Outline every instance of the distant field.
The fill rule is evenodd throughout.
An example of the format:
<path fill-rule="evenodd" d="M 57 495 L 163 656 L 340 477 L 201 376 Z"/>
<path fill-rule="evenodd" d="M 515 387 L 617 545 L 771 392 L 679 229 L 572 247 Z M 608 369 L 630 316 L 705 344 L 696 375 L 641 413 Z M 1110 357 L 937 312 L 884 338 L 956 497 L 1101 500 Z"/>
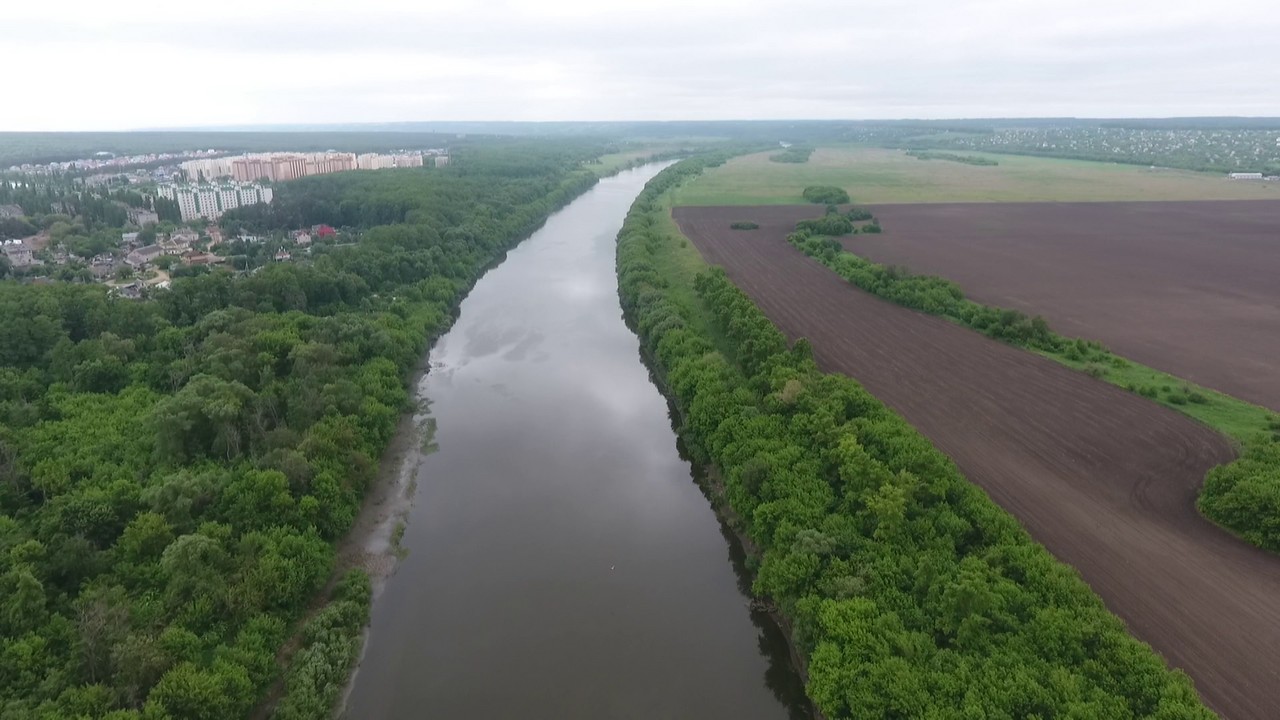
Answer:
<path fill-rule="evenodd" d="M 646 148 L 642 149 L 602 155 L 597 162 L 587 163 L 585 167 L 602 175 L 609 175 L 622 169 L 639 159 L 649 157 L 660 151 L 660 148 Z"/>
<path fill-rule="evenodd" d="M 803 202 L 801 191 L 808 185 L 835 185 L 845 188 L 856 203 L 980 202 L 1280 199 L 1280 183 L 1230 181 L 1216 174 L 1083 161 L 970 152 L 964 154 L 996 160 L 999 166 L 978 166 L 943 160 L 918 160 L 900 151 L 871 148 L 820 148 L 803 164 L 769 162 L 770 151 L 736 158 L 680 188 L 674 195 L 675 205 L 727 205 L 788 204 Z"/>

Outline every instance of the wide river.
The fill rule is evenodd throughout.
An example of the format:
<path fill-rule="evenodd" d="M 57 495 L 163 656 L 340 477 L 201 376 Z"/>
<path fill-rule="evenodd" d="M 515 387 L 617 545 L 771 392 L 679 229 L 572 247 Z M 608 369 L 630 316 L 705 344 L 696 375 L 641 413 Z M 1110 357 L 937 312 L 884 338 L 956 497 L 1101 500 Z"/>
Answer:
<path fill-rule="evenodd" d="M 416 492 L 401 545 L 408 553 L 375 602 L 366 650 L 347 702 L 346 717 L 356 720 L 392 718 L 577 719 L 782 719 L 804 717 L 802 693 L 781 635 L 765 616 L 749 610 L 740 554 L 726 535 L 678 451 L 667 405 L 641 360 L 638 339 L 623 323 L 615 276 L 615 240 L 629 205 L 661 165 L 648 165 L 607 179 L 565 208 L 482 278 L 462 304 L 458 321 L 431 351 L 431 369 L 415 389 L 435 434 L 405 461 L 415 468 Z"/>

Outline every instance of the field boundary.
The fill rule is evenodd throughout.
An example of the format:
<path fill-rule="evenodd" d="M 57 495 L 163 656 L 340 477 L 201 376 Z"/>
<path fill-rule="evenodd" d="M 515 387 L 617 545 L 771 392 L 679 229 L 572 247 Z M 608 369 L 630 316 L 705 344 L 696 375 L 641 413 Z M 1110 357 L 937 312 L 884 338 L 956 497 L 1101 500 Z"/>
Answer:
<path fill-rule="evenodd" d="M 1210 470 L 1202 485 L 1197 506 L 1205 517 L 1253 545 L 1280 553 L 1280 416 L 1267 409 L 1118 356 L 1098 342 L 1059 335 L 1040 316 L 1030 317 L 1020 311 L 983 305 L 968 299 L 958 284 L 939 276 L 910 274 L 905 268 L 891 267 L 872 262 L 844 248 L 837 239 L 815 233 L 800 225 L 786 237 L 789 243 L 858 288 L 908 308 L 943 317 L 1002 342 L 1026 349 L 1177 411 L 1230 437 L 1242 452 L 1238 459 Z"/>
<path fill-rule="evenodd" d="M 846 189 L 859 204 L 905 203 L 1072 202 L 1157 201 L 1280 199 L 1280 187 L 1232 183 L 1222 175 L 1181 169 L 1154 170 L 1140 166 L 1051 157 L 971 153 L 956 156 L 973 159 L 969 162 L 938 158 L 925 162 L 902 149 L 860 144 L 822 144 L 805 163 L 781 163 L 768 159 L 777 153 L 769 150 L 736 156 L 731 162 L 678 189 L 672 198 L 675 206 L 769 205 L 802 203 L 801 190 L 809 185 L 834 185 Z"/>

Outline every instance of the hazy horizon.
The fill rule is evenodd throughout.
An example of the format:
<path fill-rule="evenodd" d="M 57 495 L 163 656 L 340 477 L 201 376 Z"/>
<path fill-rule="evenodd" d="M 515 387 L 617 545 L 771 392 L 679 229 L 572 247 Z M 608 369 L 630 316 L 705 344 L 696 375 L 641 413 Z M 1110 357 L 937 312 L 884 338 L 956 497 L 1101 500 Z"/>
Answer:
<path fill-rule="evenodd" d="M 926 118 L 915 117 L 879 118 L 814 118 L 810 117 L 742 118 L 728 117 L 700 119 L 646 120 L 627 118 L 612 120 L 592 120 L 569 118 L 554 120 L 492 120 L 465 118 L 450 120 L 425 119 L 384 122 L 233 124 L 211 126 L 197 125 L 187 126 L 126 128 L 115 132 L 268 132 L 347 131 L 430 132 L 430 125 L 512 125 L 516 126 L 665 124 L 804 123 L 846 122 L 851 123 L 973 123 L 1026 120 L 1035 122 L 1058 120 L 1077 122 L 1170 121 L 1275 120 L 1280 124 L 1280 114 L 1243 116 L 1226 115 L 1173 116 L 1169 115 L 1131 116 L 978 116 Z M 88 129 L 82 132 L 114 132 Z"/>
<path fill-rule="evenodd" d="M 1129 118 L 1280 115 L 1280 64 L 1266 61 L 1280 32 L 1280 7 L 1258 0 L 1213 6 L 1189 1 L 1114 3 L 1091 0 L 1034 4 L 1002 0 L 963 3 L 873 0 L 853 9 L 833 0 L 728 0 L 631 2 L 604 6 L 569 0 L 503 2 L 442 7 L 410 6 L 395 0 L 371 0 L 361 3 L 232 0 L 206 5 L 127 0 L 113 4 L 54 0 L 0 9 L 0 41 L 24 66 L 7 79 L 11 101 L 0 115 L 0 130 L 59 131 L 447 121 L 656 121 L 734 119 L 926 119 L 1044 117 Z"/>

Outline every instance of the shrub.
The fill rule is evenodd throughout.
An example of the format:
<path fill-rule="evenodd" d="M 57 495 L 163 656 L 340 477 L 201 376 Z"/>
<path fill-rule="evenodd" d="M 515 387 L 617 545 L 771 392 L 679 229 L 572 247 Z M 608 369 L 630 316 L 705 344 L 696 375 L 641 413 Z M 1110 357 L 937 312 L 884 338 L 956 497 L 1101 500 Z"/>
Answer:
<path fill-rule="evenodd" d="M 757 223 L 749 221 L 739 221 L 731 223 L 730 228 L 736 230 L 754 230 L 760 228 Z"/>
<path fill-rule="evenodd" d="M 1235 462 L 1215 468 L 1209 472 L 1198 505 L 1206 515 L 1238 532 L 1251 543 L 1275 551 L 1280 551 L 1280 509 L 1280 473 L 1275 472 L 1280 465 L 1280 443 L 1273 441 L 1261 441 L 1247 446 L 1242 457 Z"/>
<path fill-rule="evenodd" d="M 796 225 L 796 229 L 814 235 L 833 236 L 841 236 L 850 234 L 853 230 L 853 225 L 848 219 L 841 215 L 827 215 L 821 218 L 802 221 Z"/>
<path fill-rule="evenodd" d="M 824 205 L 849 203 L 850 198 L 847 192 L 841 188 L 833 186 L 809 186 L 804 189 L 802 195 L 804 199 L 811 203 Z"/>

